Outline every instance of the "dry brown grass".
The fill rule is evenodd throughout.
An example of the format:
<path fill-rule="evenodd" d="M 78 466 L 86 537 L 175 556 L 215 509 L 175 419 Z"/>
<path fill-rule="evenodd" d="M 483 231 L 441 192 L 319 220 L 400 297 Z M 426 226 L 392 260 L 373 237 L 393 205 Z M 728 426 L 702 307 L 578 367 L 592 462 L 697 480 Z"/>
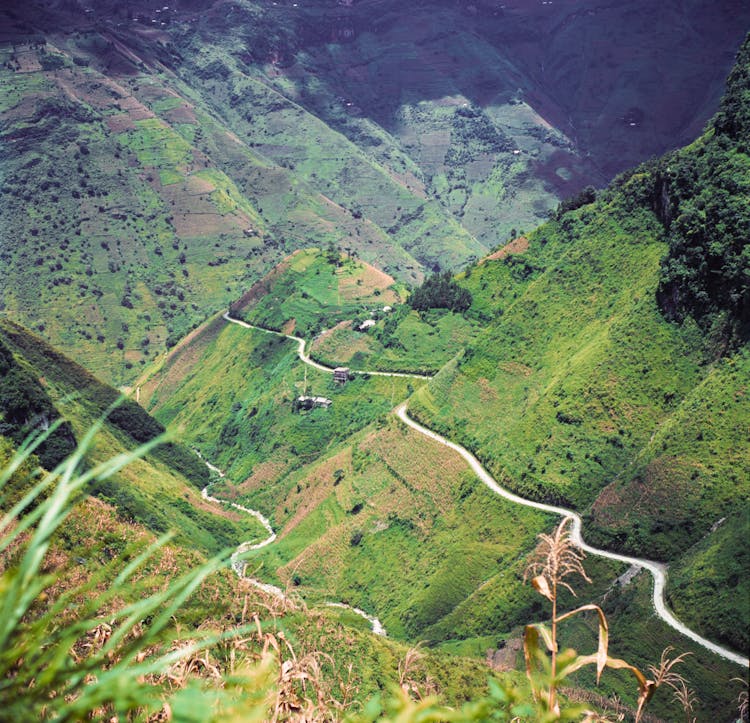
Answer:
<path fill-rule="evenodd" d="M 527 238 L 523 236 L 520 236 L 507 244 L 497 251 L 480 260 L 477 265 L 481 265 L 485 262 L 491 260 L 501 260 L 509 255 L 525 253 L 529 246 L 529 242 Z"/>
<path fill-rule="evenodd" d="M 413 700 L 423 701 L 440 693 L 440 689 L 437 683 L 429 674 L 425 674 L 420 663 L 425 656 L 419 649 L 419 645 L 409 649 L 398 665 L 399 683 L 401 690 Z"/>
<path fill-rule="evenodd" d="M 730 682 L 738 682 L 742 687 L 737 697 L 738 713 L 738 719 L 744 723 L 750 719 L 750 707 L 748 691 L 748 680 L 740 678 L 732 678 Z"/>

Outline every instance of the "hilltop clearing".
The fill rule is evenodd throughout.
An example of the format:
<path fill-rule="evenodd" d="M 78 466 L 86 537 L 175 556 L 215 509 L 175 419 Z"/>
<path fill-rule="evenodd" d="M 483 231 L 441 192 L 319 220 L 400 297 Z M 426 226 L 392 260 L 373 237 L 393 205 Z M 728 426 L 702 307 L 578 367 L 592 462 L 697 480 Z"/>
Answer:
<path fill-rule="evenodd" d="M 323 252 L 314 249 L 298 252 L 281 263 L 229 307 L 232 316 L 262 327 L 303 337 L 310 342 L 307 349 L 313 359 L 329 367 L 344 365 L 356 370 L 375 370 L 396 372 L 433 373 L 458 353 L 478 329 L 477 321 L 447 309 L 427 309 L 419 313 L 412 308 L 411 296 L 404 287 L 360 260 L 331 250 Z"/>

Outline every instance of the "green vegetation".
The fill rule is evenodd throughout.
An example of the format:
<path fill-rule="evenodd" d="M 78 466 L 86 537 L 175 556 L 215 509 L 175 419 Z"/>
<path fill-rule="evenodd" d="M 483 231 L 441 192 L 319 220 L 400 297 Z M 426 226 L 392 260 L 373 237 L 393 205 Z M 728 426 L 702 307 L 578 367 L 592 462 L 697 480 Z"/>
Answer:
<path fill-rule="evenodd" d="M 527 573 L 536 591 L 550 602 L 552 607 L 550 626 L 539 624 L 526 625 L 524 636 L 524 652 L 527 673 L 536 702 L 549 720 L 571 720 L 585 714 L 594 715 L 591 711 L 569 709 L 562 712 L 557 691 L 574 673 L 590 665 L 595 666 L 597 685 L 605 668 L 628 671 L 634 675 L 638 688 L 638 696 L 635 723 L 642 719 L 644 707 L 661 685 L 671 687 L 687 718 L 691 716 L 697 700 L 683 676 L 671 669 L 684 661 L 689 652 L 670 658 L 671 647 L 663 650 L 659 667 L 648 666 L 654 680 L 648 680 L 641 670 L 622 659 L 611 657 L 609 653 L 609 626 L 603 610 L 596 604 L 585 604 L 571 611 L 559 613 L 559 603 L 564 591 L 574 592 L 569 577 L 578 576 L 590 583 L 582 563 L 584 554 L 573 545 L 567 527 L 572 521 L 566 517 L 551 535 L 540 535 L 541 543 L 535 561 L 530 564 Z M 559 636 L 560 624 L 576 615 L 581 616 L 594 611 L 597 616 L 597 653 L 581 656 L 573 648 L 560 649 Z"/>
<path fill-rule="evenodd" d="M 541 698 L 534 700 L 515 675 L 490 679 L 488 696 L 479 680 L 485 675 L 478 666 L 454 656 L 447 658 L 363 636 L 289 600 L 273 626 L 256 624 L 239 628 L 231 603 L 237 599 L 237 582 L 215 573 L 222 557 L 205 564 L 178 548 L 164 549 L 164 539 L 153 544 L 141 530 L 115 522 L 106 506 L 89 501 L 72 508 L 89 479 L 109 477 L 148 449 L 123 454 L 84 473 L 78 469 L 97 427 L 85 434 L 83 444 L 51 474 L 27 488 L 28 495 L 3 522 L 2 549 L 10 552 L 0 602 L 14 613 L 3 617 L 4 644 L 0 664 L 14 673 L 4 677 L 4 699 L 17 718 L 33 712 L 36 717 L 74 720 L 91 713 L 127 715 L 138 720 L 163 708 L 180 720 L 200 709 L 202 720 L 222 720 L 240 708 L 254 720 L 266 719 L 272 709 L 281 718 L 304 705 L 322 715 L 340 715 L 366 700 L 362 713 L 350 713 L 346 720 L 424 720 L 425 710 L 442 720 L 536 720 L 551 706 Z M 650 667 L 655 682 L 647 681 L 631 665 L 607 657 L 609 667 L 632 669 L 642 684 L 642 705 L 662 683 L 688 693 L 683 676 L 667 676 L 674 664 L 662 655 L 662 666 Z M 4 465 L 0 489 L 27 476 L 37 440 L 26 444 Z M 563 651 L 558 660 L 567 667 L 554 677 L 554 685 L 562 685 L 569 674 L 590 658 L 571 663 L 572 651 Z M 582 709 L 567 700 L 580 692 L 567 687 L 560 700 L 565 716 L 579 715 Z M 245 588 L 242 624 L 246 610 L 273 604 Z M 555 601 L 563 588 L 540 584 L 545 572 L 535 578 L 535 588 Z M 388 680 L 399 683 L 399 695 L 370 697 Z M 295 686 L 290 671 L 301 671 L 316 697 Z M 80 554 L 86 554 L 86 572 L 74 571 L 60 559 L 81 561 Z M 47 555 L 56 561 L 52 573 L 37 575 Z M 622 710 L 621 703 L 599 698 L 594 706 Z M 565 554 L 559 553 L 559 563 L 550 574 L 565 576 Z M 530 672 L 531 692 L 539 694 L 539 679 Z M 436 704 L 435 693 L 458 709 Z M 532 656 L 536 644 L 527 638 L 526 651 Z M 18 546 L 19 535 L 27 529 L 32 533 Z M 691 692 L 681 703 L 698 704 Z M 217 607 L 216 591 L 224 595 Z M 599 621 L 608 629 L 602 612 Z M 224 633 L 209 632 L 223 626 Z"/>
<path fill-rule="evenodd" d="M 526 556 L 540 524 L 537 513 L 501 503 L 476 482 L 453 453 L 380 418 L 349 437 L 318 436 L 307 457 L 289 455 L 288 443 L 297 442 L 336 408 L 313 410 L 296 424 L 281 396 L 272 408 L 261 409 L 255 375 L 247 373 L 263 359 L 264 368 L 278 374 L 284 367 L 281 356 L 294 361 L 293 343 L 218 321 L 176 351 L 159 373 L 153 392 L 158 414 L 175 414 L 171 421 L 202 430 L 198 443 L 230 470 L 227 480 L 216 487 L 216 494 L 241 501 L 269 516 L 279 537 L 273 545 L 253 553 L 250 563 L 255 575 L 301 593 L 307 601 L 342 600 L 377 614 L 392 636 L 428 640 L 440 650 L 484 651 L 512 643 L 518 626 L 541 614 L 531 591 L 520 586 Z M 591 567 L 597 582 L 590 595 L 600 600 L 618 635 L 618 652 L 645 669 L 673 639 L 672 632 L 651 618 L 648 579 L 610 590 L 617 568 L 599 561 Z M 728 705 L 722 682 L 732 676 L 732 666 L 706 661 L 699 648 L 688 646 L 699 654 L 686 663 L 686 674 L 703 696 L 702 711 Z M 613 676 L 603 693 L 637 704 L 632 679 Z M 576 647 L 592 645 L 587 625 L 576 631 Z M 668 700 L 656 700 L 654 710 L 668 716 L 675 714 Z M 273 438 L 276 450 L 261 433 L 270 427 L 284 430 Z M 226 437 L 226 418 L 239 430 L 236 436 Z M 643 634 L 651 642 L 646 651 L 638 641 Z M 249 426 L 263 411 L 267 422 Z M 317 384 L 312 370 L 308 370 L 308 384 Z M 244 394 L 248 397 L 244 413 L 239 408 Z M 173 408 L 159 398 L 178 400 Z M 231 405 L 218 404 L 220 399 L 234 399 Z M 497 631 L 488 641 L 487 630 Z"/>
<path fill-rule="evenodd" d="M 182 445 L 173 442 L 160 445 L 132 463 L 125 469 L 105 479 L 92 480 L 88 491 L 115 505 L 123 519 L 138 521 L 155 532 L 175 531 L 179 541 L 187 543 L 202 551 L 215 552 L 243 539 L 264 536 L 263 527 L 245 516 L 227 515 L 201 502 L 200 491 L 211 479 L 209 471 L 197 457 Z M 74 435 L 79 439 L 93 423 L 106 413 L 107 417 L 101 428 L 97 444 L 87 450 L 85 460 L 90 466 L 102 463 L 105 459 L 161 437 L 165 429 L 138 405 L 129 400 L 122 400 L 117 391 L 103 384 L 79 366 L 21 327 L 5 322 L 0 327 L 0 341 L 5 349 L 12 352 L 15 364 L 24 374 L 8 375 L 3 379 L 44 380 L 43 392 L 49 404 L 54 405 L 47 413 L 50 422 L 59 415 L 67 420 L 50 438 L 54 443 L 64 431 L 65 444 Z M 59 445 L 49 447 L 52 451 L 59 451 Z"/>
<path fill-rule="evenodd" d="M 455 283 L 447 273 L 433 275 L 403 304 L 403 288 L 381 272 L 351 256 L 351 249 L 345 249 L 346 257 L 330 246 L 323 254 L 314 249 L 295 252 L 229 308 L 233 314 L 262 327 L 299 335 L 308 341 L 308 350 L 315 359 L 329 366 L 350 365 L 355 369 L 433 373 L 458 353 L 477 330 L 477 322 L 462 313 L 471 301 L 470 293 Z M 414 312 L 415 301 L 421 312 Z"/>
<path fill-rule="evenodd" d="M 17 720 L 69 720 L 116 715 L 131 720 L 151 720 L 155 714 L 179 720 L 225 720 L 241 714 L 243 720 L 292 719 L 303 707 L 310 716 L 339 717 L 387 685 L 406 684 L 412 696 L 419 697 L 421 690 L 438 691 L 449 703 L 484 697 L 486 674 L 477 663 L 455 657 L 449 663 L 431 654 L 422 654 L 342 626 L 325 613 L 309 611 L 288 600 L 277 610 L 273 599 L 244 585 L 226 570 L 226 554 L 205 562 L 197 555 L 153 538 L 138 527 L 117 522 L 107 505 L 81 498 L 91 479 L 106 480 L 155 446 L 159 440 L 85 470 L 83 460 L 102 420 L 84 435 L 81 445 L 52 472 L 38 474 L 33 457 L 45 435 L 27 440 L 16 452 L 1 456 L 0 488 L 5 515 L 0 526 L 0 551 L 4 555 L 0 589 L 1 625 L 0 682 L 6 714 Z M 25 497 L 10 510 L 7 504 L 8 488 L 23 490 Z M 413 705 L 409 697 L 387 703 L 401 710 Z M 369 709 L 380 704 L 373 698 Z"/>
<path fill-rule="evenodd" d="M 698 594 L 687 589 L 704 590 L 710 575 L 703 556 L 688 551 L 696 543 L 709 545 L 728 592 L 711 598 L 715 620 L 746 619 L 747 579 L 733 573 L 731 533 L 711 532 L 721 518 L 747 514 L 750 472 L 746 452 L 750 409 L 745 392 L 749 373 L 746 348 L 728 352 L 727 339 L 741 339 L 742 313 L 719 297 L 694 319 L 683 311 L 681 324 L 665 319 L 656 299 L 664 271 L 672 263 L 662 224 L 665 210 L 653 202 L 663 167 L 680 178 L 683 170 L 710 164 L 720 176 L 726 171 L 719 157 L 706 152 L 720 135 L 710 128 L 705 137 L 666 160 L 637 169 L 592 203 L 569 211 L 529 235 L 529 250 L 472 267 L 459 280 L 474 296 L 468 315 L 487 320 L 486 328 L 469 343 L 464 354 L 417 394 L 411 408 L 429 425 L 464 443 L 505 483 L 527 497 L 570 504 L 587 513 L 587 529 L 593 542 L 672 562 L 681 569 L 680 585 L 669 592 L 676 608 L 686 612 L 689 606 L 678 598 L 695 602 Z M 746 636 L 725 622 L 719 633 L 727 644 L 746 651 Z M 742 203 L 744 170 L 735 180 L 735 194 L 720 202 L 726 207 Z M 738 159 L 745 157 L 740 143 L 724 139 L 724 153 Z M 730 227 L 720 243 L 737 244 L 738 237 Z M 681 281 L 701 295 L 702 282 Z M 728 251 L 726 273 L 738 272 Z M 695 622 L 709 617 L 685 612 Z M 723 291 L 735 288 L 728 276 Z M 736 520 L 726 529 L 740 532 Z M 666 266 L 659 268 L 666 251 Z"/>
<path fill-rule="evenodd" d="M 343 385 L 334 382 L 331 375 L 307 367 L 297 358 L 295 344 L 281 337 L 247 329 L 220 320 L 185 348 L 177 348 L 172 357 L 144 386 L 144 395 L 148 394 L 148 405 L 158 419 L 171 428 L 184 430 L 185 439 L 196 446 L 237 481 L 245 480 L 254 470 L 268 470 L 268 482 L 278 481 L 287 473 L 314 459 L 333 443 L 343 440 L 372 421 L 383 417 L 406 393 L 408 380 L 377 377 L 366 379 L 359 376 Z M 329 409 L 317 408 L 307 412 L 296 411 L 294 401 L 303 394 L 330 398 L 333 403 Z"/>
<path fill-rule="evenodd" d="M 477 330 L 477 321 L 467 319 L 465 315 L 444 310 L 433 310 L 426 312 L 411 311 L 407 304 L 394 308 L 391 312 L 370 314 L 357 317 L 352 323 L 343 323 L 315 338 L 309 348 L 313 358 L 330 366 L 345 364 L 357 369 L 434 373 L 457 354 L 473 337 Z M 377 322 L 365 332 L 354 330 L 368 318 Z"/>
<path fill-rule="evenodd" d="M 115 601 L 131 585 L 140 591 L 149 589 L 143 580 L 144 568 L 152 567 L 165 538 L 141 550 L 136 546 L 126 547 L 117 565 L 110 564 L 62 593 L 54 588 L 60 584 L 60 574 L 51 574 L 46 556 L 59 537 L 83 491 L 93 479 L 103 481 L 159 443 L 159 439 L 131 453 L 126 453 L 83 472 L 82 464 L 98 426 L 88 432 L 76 450 L 51 471 L 26 487 L 26 494 L 2 519 L 0 549 L 7 558 L 0 587 L 0 602 L 3 612 L 0 628 L 0 679 L 5 715 L 18 720 L 36 719 L 79 720 L 91 713 L 107 711 L 119 716 L 139 712 L 143 717 L 164 707 L 165 691 L 153 684 L 153 676 L 161 676 L 179 661 L 188 658 L 208 643 L 207 635 L 165 636 L 174 614 L 190 594 L 227 560 L 218 557 L 172 580 L 169 586 L 142 598 L 130 594 L 127 605 Z M 15 477 L 28 473 L 31 456 L 45 436 L 29 438 L 4 465 L 0 480 L 0 491 Z M 86 553 L 96 554 L 97 542 Z M 214 689 L 216 703 L 221 690 Z M 104 579 L 111 585 L 101 589 Z"/>
<path fill-rule="evenodd" d="M 726 93 L 710 131 L 693 146 L 666 158 L 650 174 L 654 195 L 661 195 L 660 215 L 667 228 L 669 249 L 663 261 L 658 293 L 661 306 L 669 317 L 680 320 L 689 314 L 716 338 L 717 351 L 721 351 L 721 342 L 731 345 L 746 342 L 750 336 L 750 248 L 747 242 L 750 231 L 750 211 L 746 202 L 750 191 L 750 148 L 746 142 L 750 128 L 747 97 L 750 90 L 750 43 L 746 42 L 741 49 L 735 66 L 728 79 Z"/>
<path fill-rule="evenodd" d="M 397 677 L 402 693 L 372 702 L 361 712 L 363 721 L 383 716 L 464 719 L 542 716 L 522 683 L 521 693 L 494 682 L 486 698 L 480 664 L 451 657 L 457 650 L 513 664 L 522 624 L 544 616 L 540 601 L 520 582 L 537 533 L 551 524 L 537 512 L 503 503 L 477 482 L 451 450 L 416 437 L 388 414 L 411 394 L 410 408 L 428 425 L 469 447 L 502 483 L 523 495 L 579 508 L 585 518 L 587 539 L 671 565 L 669 597 L 676 613 L 705 634 L 747 651 L 747 559 L 736 551 L 745 544 L 750 472 L 748 458 L 748 65 L 746 46 L 717 117 L 694 145 L 621 176 L 609 191 L 593 192 L 585 183 L 602 177 L 523 100 L 524 93 L 545 117 L 573 117 L 565 98 L 569 59 L 523 70 L 533 52 L 505 55 L 518 18 L 503 12 L 503 23 L 488 22 L 485 9 L 379 6 L 378 23 L 364 25 L 368 4 L 339 8 L 262 6 L 250 0 L 222 5 L 222 12 L 178 12 L 146 31 L 130 19 L 106 32 L 108 0 L 79 32 L 68 31 L 66 5 L 33 16 L 34 27 L 49 28 L 55 47 L 43 40 L 0 47 L 0 310 L 66 350 L 74 350 L 89 372 L 11 321 L 0 325 L 0 455 L 8 459 L 29 430 L 53 426 L 37 452 L 51 468 L 109 410 L 82 463 L 106 531 L 91 545 L 91 559 L 137 556 L 121 530 L 137 522 L 156 532 L 177 531 L 176 541 L 208 553 L 266 534 L 251 517 L 201 499 L 199 490 L 212 481 L 217 494 L 269 516 L 279 539 L 248 556 L 257 576 L 297 592 L 310 606 L 337 599 L 376 613 L 395 639 L 424 640 L 433 649 L 413 677 L 413 653 L 337 624 L 352 614 L 294 607 L 279 612 L 284 638 L 258 624 L 249 660 L 276 649 L 279 689 L 290 658 L 311 667 L 293 668 L 280 716 L 334 709 L 340 718 L 353 698 L 363 701 Z M 652 615 L 646 576 L 611 584 L 622 569 L 601 561 L 592 567 L 594 619 L 556 613 L 569 604 L 537 576 L 537 590 L 554 604 L 549 631 L 542 623 L 527 637 L 527 657 L 540 659 L 542 677 L 530 676 L 531 689 L 553 717 L 567 705 L 558 677 L 590 690 L 595 679 L 584 663 L 595 661 L 564 653 L 557 659 L 556 625 L 564 619 L 578 650 L 606 646 L 605 616 L 619 632 L 618 653 L 641 670 L 675 637 Z M 338 385 L 329 375 L 301 365 L 290 340 L 224 323 L 216 309 L 226 308 L 259 325 L 306 337 L 316 358 L 358 369 L 438 371 L 430 382 L 359 374 Z M 624 134 L 663 138 L 658 103 L 600 114 L 614 128 L 606 137 L 591 126 L 577 123 L 580 149 L 603 149 L 621 161 Z M 684 663 L 701 700 L 698 713 L 728 716 L 730 667 L 698 651 Z M 154 449 L 106 477 L 86 472 L 142 443 L 152 446 L 168 426 L 229 473 L 216 481 L 192 451 L 175 443 Z M 49 682 L 44 699 L 91 709 L 73 681 L 57 673 L 55 653 L 39 644 Z M 227 578 L 203 593 L 186 615 L 192 626 L 210 617 L 208 599 L 222 611 L 248 587 Z M 639 708 L 649 686 L 620 672 L 605 676 L 602 691 Z M 61 554 L 80 555 L 86 535 L 78 522 L 58 531 Z M 11 566 L 1 589 L 30 600 L 35 589 L 13 587 L 38 569 Z M 54 619 L 31 604 L 21 635 L 46 634 Z M 130 385 L 158 421 L 91 375 Z M 477 699 L 459 712 L 438 708 L 429 695 L 435 677 L 451 705 Z M 618 67 L 618 43 L 608 29 L 601 68 Z M 305 700 L 295 679 L 331 680 Z M 654 712 L 672 720 L 678 710 L 673 702 L 654 700 Z M 325 396 L 331 407 L 298 405 L 298 396 Z M 6 507 L 26 492 L 17 478 L 9 485 Z M 530 234 L 518 233 L 557 207 L 550 222 Z M 427 271 L 436 272 L 404 303 L 404 285 L 418 285 Z M 101 698 L 116 714 L 140 705 Z M 498 250 L 453 278 L 448 270 Z M 680 23 L 670 23 L 670 38 L 693 37 Z M 527 13 L 521 37 L 538 23 L 538 9 Z M 553 662 L 548 670 L 541 641 L 550 639 Z M 569 43 L 576 18 L 558 31 Z M 608 88 L 599 70 L 588 81 Z"/>
<path fill-rule="evenodd" d="M 30 371 L 19 362 L 0 338 L 0 437 L 8 437 L 18 445 L 35 430 L 47 428 L 57 420 L 60 416 L 43 387 Z M 75 441 L 70 424 L 63 422 L 58 424 L 53 432 L 47 435 L 42 443 L 37 447 L 36 452 L 43 466 L 51 470 L 73 451 Z"/>
<path fill-rule="evenodd" d="M 430 276 L 420 287 L 416 288 L 410 297 L 409 303 L 412 308 L 419 311 L 424 311 L 441 308 L 460 313 L 465 311 L 470 307 L 472 299 L 471 295 L 466 289 L 459 286 L 451 277 L 449 272 Z"/>
<path fill-rule="evenodd" d="M 717 529 L 698 543 L 685 554 L 679 565 L 670 570 L 671 592 L 668 598 L 677 615 L 688 624 L 706 631 L 714 639 L 737 644 L 740 649 L 748 649 L 748 635 L 750 616 L 747 605 L 739 604 L 733 599 L 744 594 L 740 581 L 749 565 L 747 548 L 737 541 L 746 539 L 750 529 L 748 517 L 742 510 L 723 520 L 717 521 Z"/>
<path fill-rule="evenodd" d="M 416 247 L 432 237 L 438 245 L 426 255 L 456 264 L 484 250 L 437 208 L 403 188 L 349 143 L 308 115 L 301 123 L 291 102 L 278 111 L 286 120 L 269 126 L 292 134 L 311 158 L 333 142 L 344 166 L 319 158 L 315 170 L 295 172 L 284 159 L 258 155 L 248 143 L 241 143 L 209 109 L 214 106 L 182 82 L 143 67 L 131 76 L 112 81 L 97 63 L 98 54 L 113 49 L 94 32 L 65 40 L 91 62 L 87 65 L 72 64 L 61 76 L 41 69 L 22 73 L 2 62 L 0 104 L 3 139 L 13 139 L 13 153 L 2 157 L 2 263 L 9 270 L 0 283 L 0 308 L 70 353 L 111 383 L 130 383 L 146 365 L 216 310 L 226 305 L 293 249 L 312 244 L 341 246 L 349 256 L 378 261 L 402 279 L 419 280 L 422 267 Z M 314 179 L 329 165 L 333 174 L 355 168 L 359 174 L 374 170 L 376 177 L 365 182 L 359 175 L 340 179 L 343 197 Z M 391 211 L 373 220 L 365 211 L 365 198 L 350 198 L 350 187 L 381 199 L 391 196 Z M 281 96 L 253 80 L 258 95 L 274 107 Z"/>

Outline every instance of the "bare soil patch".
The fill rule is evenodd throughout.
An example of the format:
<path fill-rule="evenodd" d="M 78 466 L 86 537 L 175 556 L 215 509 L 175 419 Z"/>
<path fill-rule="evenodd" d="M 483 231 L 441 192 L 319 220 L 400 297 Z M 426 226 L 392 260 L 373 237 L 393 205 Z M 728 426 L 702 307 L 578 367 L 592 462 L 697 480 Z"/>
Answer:
<path fill-rule="evenodd" d="M 167 111 L 162 115 L 171 123 L 182 123 L 197 124 L 197 120 L 193 108 L 186 104 Z"/>
<path fill-rule="evenodd" d="M 39 61 L 37 52 L 35 48 L 28 46 L 21 46 L 15 50 L 16 59 L 19 67 L 18 72 L 33 72 L 40 71 L 42 67 Z"/>
<path fill-rule="evenodd" d="M 362 267 L 356 277 L 340 277 L 339 287 L 343 300 L 352 301 L 364 297 L 373 295 L 376 290 L 380 291 L 379 299 L 385 304 L 395 303 L 398 299 L 395 293 L 387 287 L 394 283 L 394 279 L 387 274 L 364 262 L 360 262 Z"/>
<path fill-rule="evenodd" d="M 510 255 L 523 253 L 529 248 L 529 242 L 527 238 L 523 236 L 520 236 L 507 244 L 497 251 L 480 260 L 478 265 L 482 265 L 485 261 L 492 260 L 501 260 Z"/>
<path fill-rule="evenodd" d="M 112 133 L 119 133 L 135 129 L 135 124 L 128 114 L 123 113 L 113 116 L 106 117 L 106 123 Z"/>

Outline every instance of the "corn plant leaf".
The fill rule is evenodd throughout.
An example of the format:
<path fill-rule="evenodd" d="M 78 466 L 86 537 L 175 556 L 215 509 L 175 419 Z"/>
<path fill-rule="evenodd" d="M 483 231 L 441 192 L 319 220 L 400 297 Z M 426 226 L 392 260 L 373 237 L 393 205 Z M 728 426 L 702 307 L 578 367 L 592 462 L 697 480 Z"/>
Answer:
<path fill-rule="evenodd" d="M 524 653 L 527 678 L 532 682 L 532 686 L 535 696 L 539 696 L 539 691 L 536 690 L 533 681 L 532 661 L 538 658 L 541 654 L 539 643 L 539 632 L 534 624 L 525 627 L 524 640 Z"/>
<path fill-rule="evenodd" d="M 536 642 L 538 648 L 538 638 L 540 637 L 543 639 L 548 651 L 553 652 L 555 648 L 554 642 L 552 636 L 551 630 L 544 625 L 540 624 L 534 624 L 526 627 L 527 632 L 532 627 L 537 635 Z"/>
<path fill-rule="evenodd" d="M 538 575 L 533 578 L 531 582 L 534 588 L 542 595 L 548 600 L 552 601 L 553 597 L 547 579 L 542 575 Z"/>
<path fill-rule="evenodd" d="M 607 658 L 607 667 L 615 669 L 623 669 L 630 670 L 635 676 L 638 681 L 639 687 L 639 695 L 637 703 L 636 721 L 640 720 L 641 713 L 645 705 L 653 695 L 656 688 L 654 681 L 647 679 L 639 669 L 623 660 L 619 659 Z"/>
<path fill-rule="evenodd" d="M 563 681 L 570 675 L 586 665 L 592 664 L 596 664 L 597 660 L 597 654 L 592 654 L 590 655 L 576 655 L 571 662 L 558 668 L 556 680 Z"/>
<path fill-rule="evenodd" d="M 596 658 L 597 676 L 597 684 L 598 684 L 602 673 L 607 664 L 608 652 L 608 624 L 605 616 L 600 607 L 594 604 L 586 604 L 572 611 L 566 613 L 558 618 L 558 623 L 578 613 L 592 610 L 597 612 L 599 620 L 599 628 L 598 649 Z"/>

